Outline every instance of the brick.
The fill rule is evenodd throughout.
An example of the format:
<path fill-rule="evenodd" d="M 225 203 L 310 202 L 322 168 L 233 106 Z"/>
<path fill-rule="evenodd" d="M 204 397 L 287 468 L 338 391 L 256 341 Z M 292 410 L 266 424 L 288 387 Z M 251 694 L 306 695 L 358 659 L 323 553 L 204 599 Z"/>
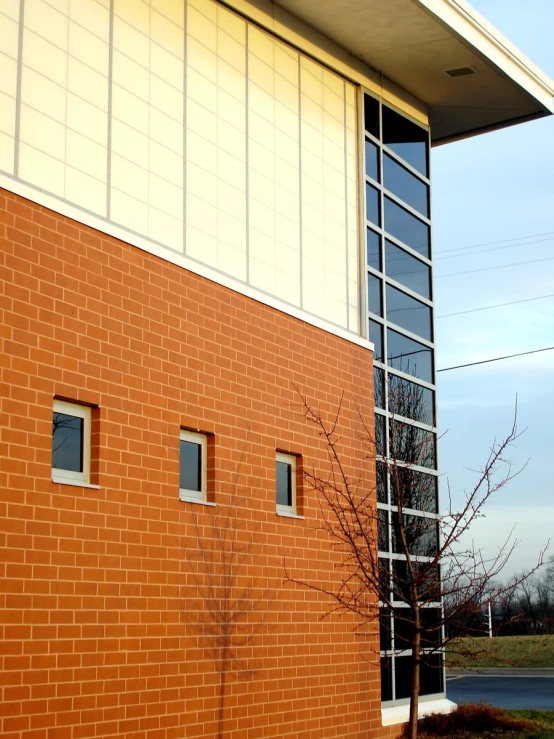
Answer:
<path fill-rule="evenodd" d="M 253 639 L 236 647 L 229 672 L 225 714 L 226 735 L 233 739 L 348 739 L 359 736 L 394 737 L 398 730 L 380 727 L 378 656 L 376 633 L 362 643 L 352 634 L 352 619 L 320 618 L 327 607 L 315 594 L 283 584 L 283 556 L 296 571 L 337 582 L 336 556 L 317 529 L 318 507 L 313 493 L 304 482 L 300 495 L 305 521 L 287 521 L 275 515 L 274 456 L 277 448 L 301 455 L 304 466 L 326 469 L 327 455 L 315 431 L 296 410 L 295 384 L 330 419 L 344 390 L 342 441 L 345 463 L 354 473 L 366 459 L 353 399 L 370 420 L 373 414 L 372 359 L 367 351 L 8 192 L 0 191 L 2 253 L 0 390 L 2 439 L 11 457 L 0 462 L 0 529 L 3 668 L 0 672 L 2 737 L 16 739 L 217 737 L 218 680 L 206 591 L 209 580 L 198 546 L 214 552 L 222 516 L 230 507 L 240 543 L 250 549 L 235 582 L 235 594 L 248 587 L 258 600 L 243 620 L 253 625 Z M 54 484 L 51 480 L 51 414 L 54 395 L 97 404 L 93 453 L 99 490 Z M 217 506 L 209 509 L 178 501 L 178 439 L 181 426 L 213 433 L 209 474 Z"/>

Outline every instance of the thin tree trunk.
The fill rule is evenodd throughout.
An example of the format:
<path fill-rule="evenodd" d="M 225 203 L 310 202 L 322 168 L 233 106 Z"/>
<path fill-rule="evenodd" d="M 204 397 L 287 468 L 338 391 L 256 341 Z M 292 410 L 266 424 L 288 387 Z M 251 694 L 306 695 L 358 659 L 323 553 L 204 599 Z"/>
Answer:
<path fill-rule="evenodd" d="M 227 675 L 229 667 L 229 659 L 228 636 L 226 633 L 224 639 L 225 646 L 222 647 L 219 693 L 218 712 L 218 739 L 222 739 L 224 734 L 224 712 L 226 692 L 226 687 Z"/>
<path fill-rule="evenodd" d="M 225 667 L 220 672 L 219 700 L 218 707 L 218 739 L 222 739 L 223 735 L 223 727 L 224 709 L 226 686 L 226 675 L 227 671 Z"/>
<path fill-rule="evenodd" d="M 418 730 L 418 708 L 420 684 L 420 663 L 421 641 L 421 633 L 416 626 L 414 633 L 412 644 L 412 667 L 410 697 L 410 709 L 408 731 L 408 735 L 409 739 L 416 739 Z M 417 616 L 415 620 L 420 620 Z"/>

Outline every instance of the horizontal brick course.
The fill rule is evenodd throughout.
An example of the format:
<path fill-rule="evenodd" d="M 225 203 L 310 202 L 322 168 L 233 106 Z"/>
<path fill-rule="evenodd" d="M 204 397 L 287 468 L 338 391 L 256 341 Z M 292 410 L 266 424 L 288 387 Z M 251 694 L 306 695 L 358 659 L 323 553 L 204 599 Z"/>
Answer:
<path fill-rule="evenodd" d="M 304 466 L 327 469 L 326 448 L 298 410 L 295 385 L 330 419 L 345 392 L 341 446 L 345 466 L 373 485 L 371 465 L 366 462 L 355 403 L 369 420 L 373 409 L 371 356 L 368 351 L 5 191 L 0 191 L 0 435 L 1 657 L 1 735 L 6 739 L 84 739 L 91 737 L 154 739 L 216 737 L 220 679 L 207 589 L 217 570 L 218 533 L 227 526 L 247 551 L 226 606 L 239 611 L 250 638 L 242 645 L 243 625 L 234 638 L 232 659 L 226 664 L 225 738 L 355 739 L 394 735 L 380 723 L 377 632 L 364 641 L 352 635 L 352 621 L 335 616 L 320 620 L 327 607 L 325 599 L 283 582 L 283 558 L 294 573 L 330 585 L 338 580 L 328 539 L 317 530 L 318 510 L 313 492 L 303 484 L 300 505 L 306 520 L 291 520 L 275 515 L 274 450 L 301 453 Z M 92 475 L 100 490 L 56 484 L 51 481 L 51 420 L 54 395 L 93 405 Z M 197 428 L 214 435 L 210 476 L 216 509 L 178 501 L 179 427 Z"/>

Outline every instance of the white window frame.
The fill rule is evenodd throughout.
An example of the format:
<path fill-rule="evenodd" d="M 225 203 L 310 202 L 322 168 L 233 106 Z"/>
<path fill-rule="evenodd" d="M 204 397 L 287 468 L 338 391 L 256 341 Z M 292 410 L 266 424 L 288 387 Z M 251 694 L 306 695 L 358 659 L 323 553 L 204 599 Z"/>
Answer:
<path fill-rule="evenodd" d="M 192 432 L 185 429 L 181 429 L 180 434 L 180 440 L 197 444 L 200 448 L 201 462 L 201 480 L 200 491 L 190 490 L 179 488 L 179 499 L 182 501 L 201 503 L 208 505 L 212 505 L 207 499 L 207 435 L 199 432 Z M 180 473 L 181 457 L 179 451 L 179 471 Z"/>
<path fill-rule="evenodd" d="M 83 472 L 78 472 L 69 470 L 57 469 L 52 468 L 52 481 L 57 483 L 90 486 L 90 480 L 91 435 L 91 408 L 80 404 L 54 399 L 53 408 L 52 413 L 61 413 L 84 419 L 82 459 L 83 457 Z"/>
<path fill-rule="evenodd" d="M 288 464 L 291 468 L 291 497 L 292 503 L 290 506 L 286 505 L 276 504 L 276 511 L 278 515 L 293 517 L 297 517 L 296 502 L 296 481 L 297 457 L 294 455 L 277 452 L 274 461 Z M 277 494 L 277 481 L 275 484 L 275 494 Z"/>

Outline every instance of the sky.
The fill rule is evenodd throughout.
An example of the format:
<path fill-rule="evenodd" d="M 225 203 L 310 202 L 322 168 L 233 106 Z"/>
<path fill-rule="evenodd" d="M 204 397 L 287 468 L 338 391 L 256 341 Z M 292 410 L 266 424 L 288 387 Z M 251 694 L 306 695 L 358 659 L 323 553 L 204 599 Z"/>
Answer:
<path fill-rule="evenodd" d="M 554 345 L 554 297 L 441 319 L 441 315 L 554 293 L 554 116 L 433 149 L 432 160 L 435 295 L 437 367 L 442 368 Z M 482 466 L 492 442 L 509 431 L 517 395 L 519 429 L 525 430 L 508 455 L 516 467 L 527 463 L 525 470 L 487 504 L 486 517 L 475 524 L 471 536 L 487 555 L 493 554 L 515 526 L 514 537 L 521 541 L 505 571 L 506 575 L 533 567 L 542 546 L 552 537 L 550 555 L 554 555 L 554 487 L 550 467 L 554 452 L 552 424 L 554 405 L 554 351 L 441 373 L 438 382 L 439 463 L 443 479 L 448 478 L 455 503 L 462 500 L 463 490 L 471 487 L 476 475 L 468 470 Z M 550 0 L 471 0 L 471 5 L 549 76 L 554 79 L 554 3 Z M 499 269 L 502 265 L 544 259 L 550 260 Z M 450 276 L 454 273 L 491 267 L 495 268 L 469 274 Z"/>

